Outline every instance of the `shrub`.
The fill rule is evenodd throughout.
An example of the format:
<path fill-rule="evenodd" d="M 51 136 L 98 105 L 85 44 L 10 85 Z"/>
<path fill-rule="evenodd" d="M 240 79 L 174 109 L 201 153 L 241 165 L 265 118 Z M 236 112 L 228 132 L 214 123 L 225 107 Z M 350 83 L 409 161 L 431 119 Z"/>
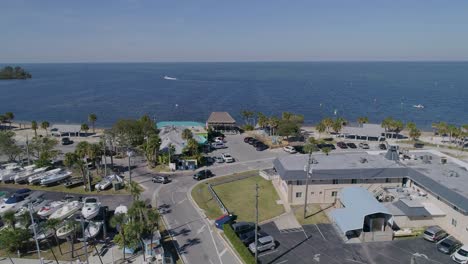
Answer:
<path fill-rule="evenodd" d="M 249 250 L 242 242 L 236 234 L 232 228 L 230 224 L 224 224 L 223 227 L 224 232 L 226 236 L 234 248 L 238 253 L 245 263 L 250 264 L 254 264 L 255 260 L 253 256 Z"/>
<path fill-rule="evenodd" d="M 250 131 L 254 130 L 254 126 L 249 124 L 245 124 L 247 125 L 242 126 L 242 129 L 245 131 Z"/>

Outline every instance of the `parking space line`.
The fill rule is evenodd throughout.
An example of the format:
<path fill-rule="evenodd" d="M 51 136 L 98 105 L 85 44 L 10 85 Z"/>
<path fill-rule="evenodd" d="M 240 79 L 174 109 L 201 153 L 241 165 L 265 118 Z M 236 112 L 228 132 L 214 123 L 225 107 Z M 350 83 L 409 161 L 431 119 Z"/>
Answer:
<path fill-rule="evenodd" d="M 202 231 L 203 233 L 203 231 L 206 227 L 206 226 L 204 223 L 203 226 L 197 231 L 197 235 L 201 233 Z"/>
<path fill-rule="evenodd" d="M 288 262 L 288 260 L 284 260 L 280 262 L 275 263 L 277 264 L 280 264 Z"/>
<path fill-rule="evenodd" d="M 221 257 L 226 253 L 228 249 L 227 248 L 223 248 L 225 249 L 220 253 L 219 254 L 220 258 Z"/>
<path fill-rule="evenodd" d="M 279 250 L 271 250 L 273 251 L 269 251 L 263 254 L 259 254 L 258 256 L 261 257 L 274 253 L 278 251 Z"/>
<path fill-rule="evenodd" d="M 327 240 L 324 236 L 320 229 L 319 228 L 317 224 L 315 224 L 315 226 L 325 241 L 326 240 Z"/>

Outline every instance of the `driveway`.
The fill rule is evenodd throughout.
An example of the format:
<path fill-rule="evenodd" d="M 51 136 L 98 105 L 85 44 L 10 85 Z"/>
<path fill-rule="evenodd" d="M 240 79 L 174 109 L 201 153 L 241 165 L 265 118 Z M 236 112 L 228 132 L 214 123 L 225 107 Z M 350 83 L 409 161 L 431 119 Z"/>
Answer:
<path fill-rule="evenodd" d="M 277 247 L 275 250 L 262 252 L 259 256 L 261 263 L 301 263 L 354 264 L 358 263 L 381 264 L 411 263 L 412 254 L 417 253 L 426 255 L 429 260 L 422 257 L 417 257 L 415 263 L 422 264 L 451 263 L 449 256 L 439 253 L 436 249 L 436 245 L 419 238 L 381 242 L 364 243 L 354 244 L 347 244 L 342 241 L 331 224 L 307 225 L 303 226 L 303 230 L 294 230 L 291 232 L 280 232 L 272 222 L 261 226 L 262 230 L 271 235 L 277 240 Z"/>

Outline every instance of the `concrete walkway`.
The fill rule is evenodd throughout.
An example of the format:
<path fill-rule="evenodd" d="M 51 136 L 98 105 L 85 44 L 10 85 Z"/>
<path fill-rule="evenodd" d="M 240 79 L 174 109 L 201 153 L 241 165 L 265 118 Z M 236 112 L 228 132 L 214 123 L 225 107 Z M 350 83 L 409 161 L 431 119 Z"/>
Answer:
<path fill-rule="evenodd" d="M 278 230 L 282 231 L 293 230 L 302 230 L 302 227 L 297 220 L 295 216 L 293 211 L 292 210 L 280 216 L 274 220 L 275 225 L 277 226 Z"/>

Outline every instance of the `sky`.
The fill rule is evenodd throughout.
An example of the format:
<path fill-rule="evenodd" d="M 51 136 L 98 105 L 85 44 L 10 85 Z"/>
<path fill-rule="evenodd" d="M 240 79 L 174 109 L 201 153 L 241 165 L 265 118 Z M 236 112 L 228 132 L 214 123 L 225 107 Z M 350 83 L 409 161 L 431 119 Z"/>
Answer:
<path fill-rule="evenodd" d="M 30 62 L 170 62 L 193 61 L 371 61 L 468 60 L 468 0 L 396 0 L 390 1 L 368 0 L 326 0 L 322 1 L 306 0 L 237 0 L 233 1 L 213 0 L 81 0 L 77 1 L 57 0 L 12 0 L 2 2 L 0 6 L 0 63 L 11 62 L 25 63 Z"/>

